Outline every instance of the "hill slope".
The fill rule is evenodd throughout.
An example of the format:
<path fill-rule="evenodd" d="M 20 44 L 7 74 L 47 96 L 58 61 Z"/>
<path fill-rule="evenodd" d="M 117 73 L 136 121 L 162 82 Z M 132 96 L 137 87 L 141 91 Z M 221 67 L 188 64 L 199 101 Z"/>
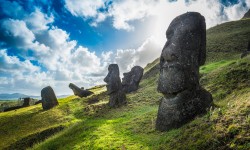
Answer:
<path fill-rule="evenodd" d="M 250 40 L 250 19 L 241 19 L 243 20 L 229 22 L 218 25 L 207 30 L 207 51 L 210 52 L 241 52 L 247 49 L 247 45 Z"/>
<path fill-rule="evenodd" d="M 250 9 L 244 14 L 243 18 L 250 18 Z"/>
<path fill-rule="evenodd" d="M 156 91 L 158 76 L 158 60 L 154 61 L 145 68 L 145 75 L 140 83 L 140 87 L 137 91 L 127 95 L 128 105 L 115 109 L 111 109 L 107 107 L 108 97 L 104 86 L 95 87 L 90 90 L 96 94 L 88 98 L 79 98 L 72 96 L 59 100 L 59 106 L 47 111 L 42 110 L 41 104 L 8 112 L 0 113 L 0 149 L 24 149 L 30 147 L 43 150 L 50 149 L 246 149 L 250 149 L 250 71 L 250 56 L 243 59 L 234 59 L 239 57 L 238 52 L 235 53 L 231 50 L 227 52 L 220 52 L 224 55 L 220 55 L 213 57 L 209 56 L 210 60 L 206 65 L 200 68 L 202 86 L 212 93 L 216 107 L 212 109 L 204 116 L 199 116 L 194 120 L 178 129 L 175 129 L 168 132 L 160 132 L 155 130 L 155 122 L 159 103 L 159 99 L 162 95 Z M 226 58 L 224 54 L 231 56 Z"/>
<path fill-rule="evenodd" d="M 11 100 L 20 98 L 29 97 L 29 96 L 24 94 L 18 93 L 9 94 L 5 93 L 1 93 L 3 94 L 0 94 L 0 100 Z"/>
<path fill-rule="evenodd" d="M 1 128 L 0 145 L 1 148 L 13 149 L 27 146 L 28 137 L 31 137 L 31 141 L 38 141 L 48 138 L 48 139 L 33 147 L 33 149 L 99 149 L 120 149 L 124 148 L 131 149 L 224 149 L 237 148 L 250 149 L 250 137 L 249 133 L 250 125 L 250 86 L 250 58 L 249 56 L 242 60 L 235 60 L 226 62 L 209 64 L 202 69 L 203 74 L 202 83 L 214 96 L 216 107 L 210 110 L 206 115 L 198 117 L 193 121 L 178 129 L 172 130 L 168 132 L 161 132 L 155 131 L 155 123 L 160 95 L 156 90 L 157 84 L 157 75 L 143 80 L 138 91 L 127 95 L 128 101 L 128 105 L 117 109 L 110 109 L 105 105 L 108 101 L 108 97 L 105 93 L 105 87 L 99 87 L 92 89 L 95 93 L 94 97 L 97 97 L 100 101 L 91 105 L 89 102 L 93 97 L 80 99 L 73 96 L 59 100 L 59 106 L 47 111 L 42 111 L 41 105 L 32 106 L 15 111 L 0 113 L 0 124 Z M 61 132 L 53 136 L 47 135 L 43 136 L 43 132 L 54 130 Z M 212 69 L 213 64 L 219 68 Z M 61 127 L 63 131 L 59 130 Z"/>

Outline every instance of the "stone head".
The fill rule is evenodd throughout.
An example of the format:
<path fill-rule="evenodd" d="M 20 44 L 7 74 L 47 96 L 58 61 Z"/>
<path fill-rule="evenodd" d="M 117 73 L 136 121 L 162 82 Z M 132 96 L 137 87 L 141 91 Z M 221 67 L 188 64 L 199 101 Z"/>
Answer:
<path fill-rule="evenodd" d="M 134 66 L 131 70 L 130 72 L 124 73 L 123 72 L 123 76 L 124 76 L 122 80 L 122 84 L 125 85 L 138 84 L 140 81 L 143 75 L 143 73 L 144 69 L 142 67 L 138 66 Z"/>
<path fill-rule="evenodd" d="M 72 83 L 70 83 L 69 86 L 69 88 L 73 90 L 74 94 L 75 95 L 79 95 L 80 92 L 81 94 L 82 89 L 81 89 L 74 84 Z"/>
<path fill-rule="evenodd" d="M 108 84 L 106 85 L 108 94 L 110 94 L 120 90 L 121 88 L 121 81 L 119 75 L 119 68 L 117 64 L 110 64 L 108 68 L 108 73 L 106 77 L 104 78 L 104 82 L 105 82 Z"/>
<path fill-rule="evenodd" d="M 69 86 L 69 88 L 73 90 L 75 86 L 73 83 L 70 83 Z"/>
<path fill-rule="evenodd" d="M 206 55 L 206 29 L 205 18 L 197 12 L 189 12 L 175 18 L 170 24 L 167 30 L 166 34 L 167 40 L 161 54 L 160 61 L 160 75 L 158 83 L 158 91 L 164 94 L 174 94 L 182 91 L 186 89 L 195 88 L 199 83 L 199 67 L 205 63 Z"/>
<path fill-rule="evenodd" d="M 139 83 L 143 75 L 144 68 L 143 70 L 143 68 L 139 66 L 136 66 L 132 68 L 131 71 L 134 75 L 133 77 L 132 75 L 132 79 L 135 83 Z"/>

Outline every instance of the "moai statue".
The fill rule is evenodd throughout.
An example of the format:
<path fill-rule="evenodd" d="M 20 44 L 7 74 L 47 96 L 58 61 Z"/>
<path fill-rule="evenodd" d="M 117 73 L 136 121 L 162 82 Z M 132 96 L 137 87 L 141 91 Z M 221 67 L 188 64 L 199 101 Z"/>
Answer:
<path fill-rule="evenodd" d="M 31 98 L 29 97 L 25 97 L 27 98 L 23 98 L 23 102 L 24 100 L 22 107 L 26 107 L 30 106 L 31 100 Z"/>
<path fill-rule="evenodd" d="M 50 86 L 48 86 L 46 87 L 41 90 L 42 104 L 43 109 L 46 110 L 50 109 L 59 104 L 58 103 L 58 102 L 55 94 L 53 90 Z"/>
<path fill-rule="evenodd" d="M 197 12 L 188 12 L 177 17 L 172 21 L 166 33 L 167 41 L 162 51 L 160 59 L 160 74 L 158 82 L 158 91 L 164 95 L 160 102 L 156 123 L 156 129 L 161 131 L 165 131 L 169 130 L 173 128 L 177 128 L 181 126 L 191 120 L 197 115 L 205 113 L 207 109 L 212 105 L 212 95 L 207 91 L 200 86 L 199 81 L 199 67 L 205 63 L 206 57 L 206 29 L 205 18 Z"/>
<path fill-rule="evenodd" d="M 82 97 L 86 97 L 93 94 L 94 93 L 88 90 L 84 90 L 84 88 L 82 87 L 80 88 L 75 85 L 72 83 L 70 83 L 69 86 L 73 91 L 74 93 L 74 95 L 78 96 L 82 98 Z"/>
<path fill-rule="evenodd" d="M 142 78 L 144 69 L 142 67 L 138 66 L 134 66 L 131 70 L 130 72 L 124 73 L 123 74 L 124 76 L 122 80 L 122 87 L 124 92 L 127 93 L 135 91 L 139 88 L 139 84 L 141 79 Z"/>
<path fill-rule="evenodd" d="M 112 107 L 118 107 L 127 103 L 126 98 L 126 96 L 122 89 L 121 81 L 120 79 L 119 72 L 119 68 L 117 64 L 110 64 L 108 68 L 108 74 L 103 81 L 107 83 L 106 88 L 107 86 L 107 92 L 109 96 L 110 94 L 109 106 Z"/>

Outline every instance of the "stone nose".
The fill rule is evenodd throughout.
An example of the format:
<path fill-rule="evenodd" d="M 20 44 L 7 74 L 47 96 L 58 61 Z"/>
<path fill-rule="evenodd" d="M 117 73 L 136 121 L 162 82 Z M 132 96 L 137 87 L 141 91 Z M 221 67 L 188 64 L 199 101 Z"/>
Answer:
<path fill-rule="evenodd" d="M 108 83 L 108 75 L 104 78 L 104 82 Z"/>
<path fill-rule="evenodd" d="M 166 62 L 172 62 L 177 60 L 178 58 L 174 52 L 173 54 L 173 51 L 169 49 L 166 49 L 164 52 L 163 57 Z"/>

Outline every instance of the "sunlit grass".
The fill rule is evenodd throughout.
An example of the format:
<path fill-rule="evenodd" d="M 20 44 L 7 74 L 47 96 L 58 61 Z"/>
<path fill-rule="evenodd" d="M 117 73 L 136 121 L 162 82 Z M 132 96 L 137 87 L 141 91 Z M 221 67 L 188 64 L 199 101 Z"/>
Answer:
<path fill-rule="evenodd" d="M 4 113 L 0 113 L 0 118 L 1 132 L 8 131 L 0 136 L 1 143 L 0 147 L 5 147 L 31 134 L 37 133 L 56 126 L 62 125 L 66 127 L 63 131 L 34 146 L 32 149 L 42 149 L 40 150 L 52 149 L 146 149 L 209 149 L 221 147 L 227 143 L 228 147 L 245 149 L 249 148 L 247 142 L 248 128 L 250 120 L 249 112 L 249 88 L 245 87 L 233 91 L 225 97 L 220 100 L 215 102 L 217 108 L 210 110 L 208 114 L 200 117 L 178 129 L 172 130 L 168 132 L 160 132 L 155 130 L 155 122 L 159 103 L 159 99 L 162 95 L 156 91 L 158 74 L 142 81 L 138 90 L 127 95 L 128 104 L 120 108 L 112 109 L 107 106 L 108 97 L 105 93 L 104 86 L 94 88 L 95 94 L 87 98 L 80 98 L 72 96 L 59 100 L 59 106 L 47 111 L 42 110 L 41 104 Z M 230 72 L 229 67 L 239 70 L 245 70 L 250 61 L 248 57 L 242 60 L 223 61 L 206 65 L 203 73 L 207 74 L 201 79 L 207 81 L 203 83 L 205 87 L 218 86 L 226 92 L 227 88 L 220 87 L 226 82 L 231 83 L 231 80 L 215 80 Z M 89 98 L 97 97 L 101 100 L 94 104 L 87 104 Z M 217 92 L 208 88 L 214 96 Z M 250 79 L 246 77 L 243 84 L 248 82 Z M 230 137 L 231 133 L 235 137 Z M 232 121 L 236 118 L 237 122 Z"/>
<path fill-rule="evenodd" d="M 202 74 L 206 74 L 214 70 L 227 65 L 233 62 L 235 62 L 235 60 L 222 60 L 222 61 L 211 63 L 204 66 L 200 67 L 200 73 Z"/>
<path fill-rule="evenodd" d="M 19 109 L 15 111 L 0 113 L 0 149 L 16 143 L 27 136 L 47 130 L 54 127 L 61 126 L 65 127 L 63 130 L 34 145 L 30 149 L 50 150 L 53 149 L 88 149 L 92 150 L 101 149 L 148 149 L 152 150 L 159 149 L 243 149 L 247 150 L 250 149 L 250 102 L 250 56 L 243 59 L 239 59 L 239 52 L 227 52 L 223 50 L 227 47 L 223 43 L 217 47 L 218 38 L 223 38 L 220 40 L 227 40 L 228 34 L 234 35 L 238 32 L 231 31 L 226 35 L 220 34 L 228 28 L 233 28 L 237 23 L 232 24 L 226 24 L 226 29 L 218 29 L 214 28 L 208 31 L 208 50 L 208 62 L 200 68 L 202 86 L 213 94 L 215 106 L 209 110 L 207 114 L 200 116 L 178 129 L 174 129 L 167 132 L 160 132 L 155 130 L 155 123 L 160 99 L 163 95 L 157 92 L 157 85 L 159 74 L 151 74 L 146 78 L 142 80 L 137 91 L 126 95 L 128 104 L 119 108 L 114 109 L 107 107 L 109 97 L 106 93 L 106 86 L 102 85 L 91 88 L 90 90 L 95 93 L 87 98 L 80 98 L 76 96 L 70 96 L 59 100 L 59 105 L 52 109 L 47 111 L 43 111 L 41 104 Z M 159 59 L 148 65 L 143 72 L 150 73 L 158 63 Z M 209 50 L 219 47 L 223 52 L 214 53 Z M 94 98 L 98 99 L 98 102 L 91 104 L 88 101 Z M 239 33 L 244 32 L 248 33 L 248 29 L 239 29 Z M 209 35 L 214 33 L 218 31 L 218 35 Z M 226 43 L 231 41 L 220 41 Z M 248 20 L 244 24 L 250 22 Z M 242 42 L 236 44 L 242 44 Z"/>
<path fill-rule="evenodd" d="M 127 95 L 128 101 L 128 105 L 115 109 L 104 107 L 102 111 L 93 111 L 93 113 L 85 119 L 72 127 L 40 144 L 35 146 L 34 149 L 126 149 L 202 149 L 231 148 L 249 149 L 249 145 L 246 137 L 248 132 L 249 112 L 249 99 L 250 93 L 248 92 L 249 88 L 236 90 L 226 97 L 215 103 L 217 107 L 211 110 L 204 116 L 197 117 L 195 120 L 178 129 L 172 130 L 168 132 L 160 132 L 155 130 L 155 123 L 159 99 L 162 95 L 156 92 L 157 77 L 152 77 L 141 82 L 140 89 L 136 92 Z M 231 64 L 231 62 L 220 62 L 213 65 L 224 66 L 219 68 L 208 66 L 207 75 L 216 73 L 218 75 L 226 71 Z M 237 61 L 234 67 L 241 66 L 242 61 L 250 64 L 248 59 Z M 211 79 L 207 84 L 215 84 Z M 231 121 L 237 118 L 238 122 Z M 229 136 L 232 134 L 234 135 L 233 137 Z"/>

